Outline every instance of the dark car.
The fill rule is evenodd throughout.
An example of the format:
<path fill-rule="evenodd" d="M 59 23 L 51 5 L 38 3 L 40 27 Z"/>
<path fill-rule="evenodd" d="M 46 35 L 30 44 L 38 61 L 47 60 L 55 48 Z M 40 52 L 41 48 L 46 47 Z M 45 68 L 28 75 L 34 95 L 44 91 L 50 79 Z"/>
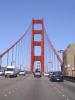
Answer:
<path fill-rule="evenodd" d="M 4 76 L 4 71 L 2 70 L 0 70 L 0 76 Z"/>
<path fill-rule="evenodd" d="M 63 76 L 61 71 L 55 71 L 57 72 L 53 72 L 50 78 L 50 81 L 58 81 L 63 82 Z"/>
<path fill-rule="evenodd" d="M 41 72 L 39 71 L 35 71 L 34 73 L 34 77 L 41 77 Z"/>

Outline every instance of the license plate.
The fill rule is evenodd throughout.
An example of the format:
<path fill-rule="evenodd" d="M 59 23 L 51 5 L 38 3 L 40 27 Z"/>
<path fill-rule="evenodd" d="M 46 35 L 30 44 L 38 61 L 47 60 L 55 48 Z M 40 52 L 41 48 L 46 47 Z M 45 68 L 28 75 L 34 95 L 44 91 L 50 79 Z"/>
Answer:
<path fill-rule="evenodd" d="M 59 80 L 58 78 L 57 80 Z"/>

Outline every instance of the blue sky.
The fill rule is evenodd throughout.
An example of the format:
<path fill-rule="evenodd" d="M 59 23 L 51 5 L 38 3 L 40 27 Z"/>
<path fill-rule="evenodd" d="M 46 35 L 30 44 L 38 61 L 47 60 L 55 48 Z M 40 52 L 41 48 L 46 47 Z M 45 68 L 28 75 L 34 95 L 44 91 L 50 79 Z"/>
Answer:
<path fill-rule="evenodd" d="M 45 24 L 46 30 L 53 44 L 57 51 L 60 49 L 65 49 L 69 44 L 74 43 L 75 43 L 75 0 L 0 0 L 0 52 L 1 52 L 7 48 L 12 44 L 13 44 L 15 40 L 21 36 L 22 34 L 27 28 L 30 25 L 32 18 L 43 18 Z"/>
<path fill-rule="evenodd" d="M 75 0 L 0 0 L 0 51 L 1 51 L 9 47 L 17 38 L 21 36 L 22 33 L 24 32 L 31 22 L 32 18 L 44 18 L 44 22 L 45 24 L 46 30 L 53 43 L 53 44 L 57 50 L 61 49 L 65 49 L 69 43 L 75 43 Z"/>

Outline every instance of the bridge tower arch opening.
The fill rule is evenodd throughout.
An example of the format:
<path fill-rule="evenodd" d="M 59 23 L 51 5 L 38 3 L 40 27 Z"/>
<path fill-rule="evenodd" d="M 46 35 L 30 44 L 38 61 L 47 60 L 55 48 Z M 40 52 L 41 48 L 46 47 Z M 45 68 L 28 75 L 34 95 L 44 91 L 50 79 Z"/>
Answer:
<path fill-rule="evenodd" d="M 40 69 L 41 71 L 41 62 L 39 61 L 34 61 L 34 67 L 33 71 L 35 71 L 37 68 L 39 72 Z"/>
<path fill-rule="evenodd" d="M 44 73 L 44 24 L 43 19 L 39 20 L 40 19 L 34 20 L 33 18 L 32 23 L 32 31 L 31 44 L 31 72 L 34 72 L 34 62 L 36 61 L 41 63 L 41 68 L 40 68 L 42 73 Z M 41 50 L 41 51 L 40 55 L 35 55 L 36 50 L 35 52 L 35 46 L 40 46 Z M 36 40 L 35 39 L 35 34 L 36 36 L 39 35 L 40 39 Z M 38 25 L 39 25 L 39 27 L 35 27 Z"/>

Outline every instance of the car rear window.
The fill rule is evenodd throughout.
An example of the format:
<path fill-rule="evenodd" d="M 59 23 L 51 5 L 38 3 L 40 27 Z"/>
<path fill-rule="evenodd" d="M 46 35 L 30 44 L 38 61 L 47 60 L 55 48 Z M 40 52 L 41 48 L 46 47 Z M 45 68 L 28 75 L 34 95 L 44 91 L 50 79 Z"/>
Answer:
<path fill-rule="evenodd" d="M 62 75 L 62 73 L 60 72 L 53 72 L 53 75 L 60 76 L 58 75 Z"/>

